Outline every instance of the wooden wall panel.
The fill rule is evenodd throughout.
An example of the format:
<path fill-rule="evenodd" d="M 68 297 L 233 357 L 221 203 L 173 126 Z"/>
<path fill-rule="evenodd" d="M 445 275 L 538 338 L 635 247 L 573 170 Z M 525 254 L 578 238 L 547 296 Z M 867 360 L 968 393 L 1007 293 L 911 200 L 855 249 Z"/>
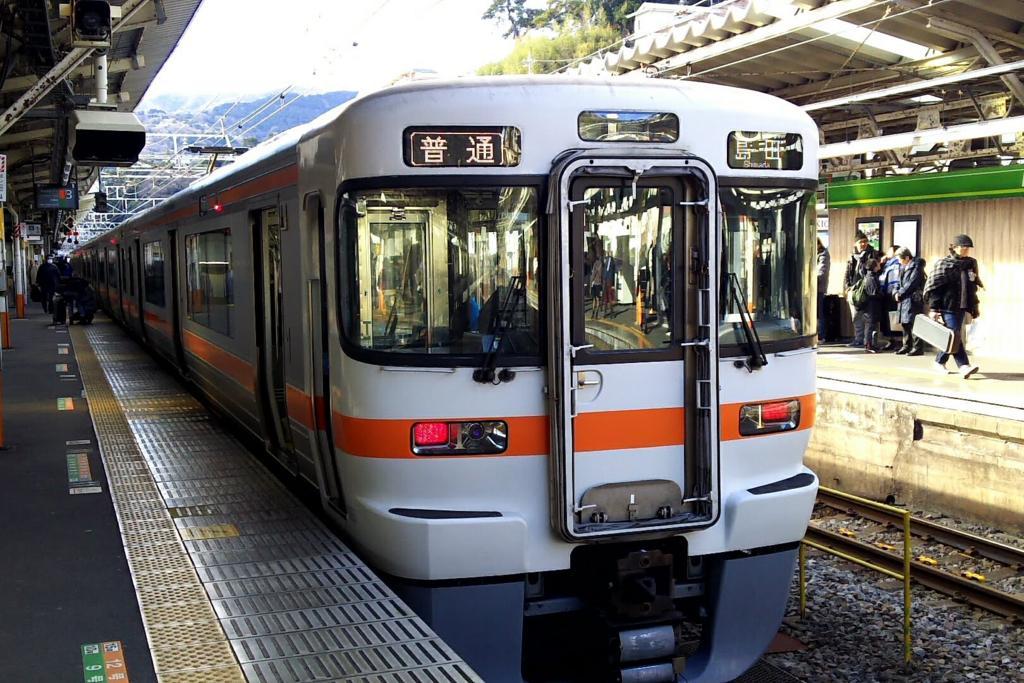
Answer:
<path fill-rule="evenodd" d="M 829 215 L 830 250 L 832 261 L 828 293 L 838 294 L 842 292 L 842 281 L 846 263 L 851 253 L 857 218 L 880 216 L 884 218 L 886 244 L 891 243 L 893 216 L 921 215 L 921 254 L 929 267 L 947 253 L 948 244 L 955 235 L 965 233 L 971 236 L 975 244 L 974 256 L 978 259 L 980 275 L 985 287 L 980 293 L 982 315 L 977 324 L 977 335 L 968 341 L 968 348 L 981 355 L 1024 359 L 1024 198 L 927 203 L 830 210 Z"/>

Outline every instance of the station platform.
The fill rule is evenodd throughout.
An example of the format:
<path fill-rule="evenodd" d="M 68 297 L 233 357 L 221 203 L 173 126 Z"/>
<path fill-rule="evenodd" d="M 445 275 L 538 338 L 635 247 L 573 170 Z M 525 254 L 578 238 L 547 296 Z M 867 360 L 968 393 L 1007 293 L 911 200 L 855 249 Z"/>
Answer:
<path fill-rule="evenodd" d="M 925 511 L 955 516 L 1019 534 L 1024 529 L 1024 425 L 1024 366 L 1007 360 L 971 356 L 971 361 L 979 366 L 979 373 L 965 380 L 958 374 L 939 375 L 935 368 L 933 351 L 913 358 L 888 352 L 873 354 L 844 346 L 822 346 L 818 353 L 818 404 L 815 427 L 805 460 L 825 485 L 877 500 L 889 500 Z"/>
<path fill-rule="evenodd" d="M 0 476 L 7 485 L 2 508 L 9 523 L 3 544 L 7 590 L 0 592 L 0 637 L 8 653 L 0 663 L 0 680 L 104 683 L 108 681 L 215 682 L 257 681 L 466 682 L 482 680 L 173 377 L 112 323 L 100 318 L 92 326 L 54 327 L 42 315 L 12 322 L 15 350 L 4 352 L 5 411 L 8 449 L 0 453 Z"/>

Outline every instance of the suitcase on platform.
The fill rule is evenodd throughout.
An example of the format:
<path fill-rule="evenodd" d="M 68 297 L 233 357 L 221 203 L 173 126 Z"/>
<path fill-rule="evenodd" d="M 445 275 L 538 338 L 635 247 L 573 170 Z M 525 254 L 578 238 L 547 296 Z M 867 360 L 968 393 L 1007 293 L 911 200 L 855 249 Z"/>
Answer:
<path fill-rule="evenodd" d="M 67 303 L 62 295 L 59 294 L 54 296 L 53 303 L 53 325 L 65 325 L 67 322 Z"/>
<path fill-rule="evenodd" d="M 841 308 L 845 303 L 844 299 L 837 295 L 826 295 L 824 298 L 824 329 L 825 339 L 819 341 L 833 342 L 838 341 L 841 337 L 841 330 L 842 312 Z"/>
<path fill-rule="evenodd" d="M 955 336 L 953 330 L 923 314 L 919 314 L 914 318 L 913 335 L 945 353 L 951 353 L 953 349 Z"/>

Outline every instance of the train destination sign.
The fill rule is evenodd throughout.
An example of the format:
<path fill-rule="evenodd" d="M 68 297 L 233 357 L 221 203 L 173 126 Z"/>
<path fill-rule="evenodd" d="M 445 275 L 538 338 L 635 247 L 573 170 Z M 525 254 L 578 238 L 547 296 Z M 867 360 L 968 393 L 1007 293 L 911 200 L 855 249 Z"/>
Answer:
<path fill-rule="evenodd" d="M 413 167 L 512 167 L 520 164 L 521 150 L 521 135 L 518 128 L 511 127 L 450 126 L 444 127 L 407 127 L 404 132 L 403 148 L 405 165 Z"/>
<path fill-rule="evenodd" d="M 803 166 L 802 135 L 791 133 L 745 131 L 732 131 L 728 137 L 728 163 L 730 168 L 745 169 L 798 170 Z"/>

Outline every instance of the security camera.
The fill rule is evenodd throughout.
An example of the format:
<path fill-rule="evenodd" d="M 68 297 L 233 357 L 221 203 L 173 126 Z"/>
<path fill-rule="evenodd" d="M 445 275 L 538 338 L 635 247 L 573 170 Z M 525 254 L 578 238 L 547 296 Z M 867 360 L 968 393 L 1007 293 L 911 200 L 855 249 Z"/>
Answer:
<path fill-rule="evenodd" d="M 81 166 L 108 166 L 123 167 L 130 166 L 137 162 L 140 154 L 146 143 L 146 133 L 145 128 L 134 113 L 103 110 L 77 110 L 71 113 L 69 125 L 69 152 L 72 159 Z"/>

